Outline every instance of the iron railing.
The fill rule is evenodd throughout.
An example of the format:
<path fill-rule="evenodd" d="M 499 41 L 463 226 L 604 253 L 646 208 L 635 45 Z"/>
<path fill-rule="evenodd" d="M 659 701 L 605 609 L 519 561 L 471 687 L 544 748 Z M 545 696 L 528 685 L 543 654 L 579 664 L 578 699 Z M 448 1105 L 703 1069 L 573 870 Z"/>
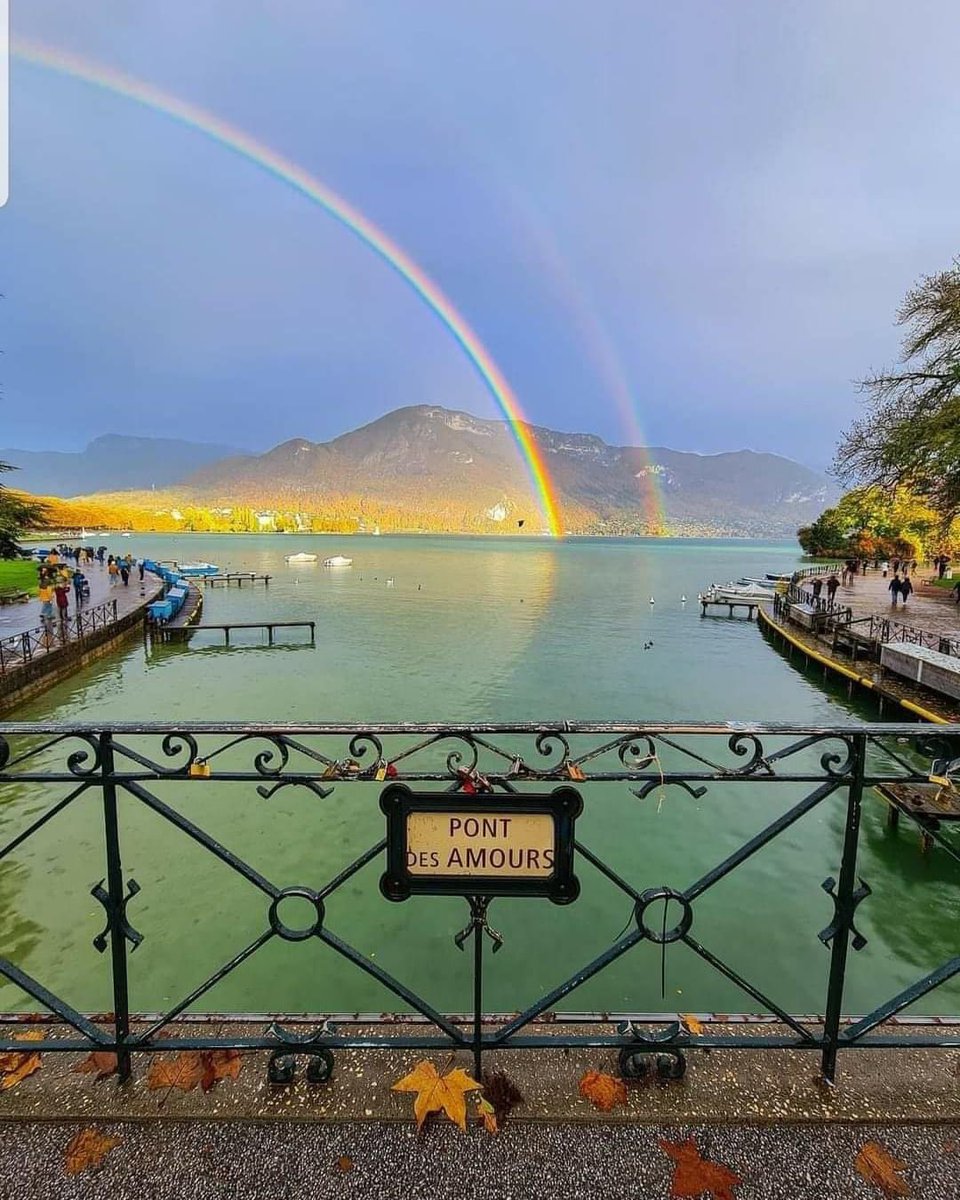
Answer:
<path fill-rule="evenodd" d="M 73 642 L 83 642 L 86 638 L 116 622 L 118 618 L 118 601 L 114 599 L 88 608 L 82 608 L 63 619 L 57 617 L 30 629 L 0 639 L 0 677 L 36 659 Z"/>
<path fill-rule="evenodd" d="M 90 1016 L 29 972 L 22 952 L 0 944 L 0 975 L 47 1012 L 44 1039 L 30 1049 L 53 1052 L 99 1050 L 117 1053 L 121 1078 L 130 1075 L 133 1057 L 171 1049 L 235 1048 L 268 1050 L 271 1081 L 290 1080 L 296 1055 L 308 1056 L 312 1081 L 329 1079 L 335 1052 L 344 1048 L 460 1050 L 473 1053 L 477 1070 L 486 1050 L 578 1046 L 615 1048 L 624 1075 L 640 1074 L 653 1054 L 665 1074 L 680 1075 L 690 1048 L 808 1049 L 820 1054 L 823 1078 L 833 1081 L 840 1050 L 873 1047 L 960 1047 L 960 1023 L 943 1018 L 905 1035 L 896 1015 L 960 973 L 960 928 L 950 927 L 951 956 L 917 979 L 913 945 L 900 964 L 910 985 L 878 998 L 866 1015 L 846 1016 L 847 959 L 867 944 L 855 925 L 858 907 L 883 880 L 858 878 L 865 791 L 878 785 L 925 785 L 952 791 L 960 769 L 960 727 L 895 724 L 824 727 L 775 725 L 560 722 L 543 724 L 473 725 L 82 724 L 0 723 L 0 809 L 13 833 L 0 848 L 0 864 L 14 868 L 18 851 L 43 830 L 47 847 L 65 810 L 83 806 L 101 857 L 103 878 L 90 893 L 105 912 L 105 925 L 92 944 L 109 962 L 113 1011 Z M 610 799 L 690 800 L 714 792 L 705 811 L 713 844 L 741 801 L 760 804 L 762 829 L 732 850 L 718 851 L 709 869 L 665 866 L 650 846 L 619 839 L 616 865 L 576 834 L 573 868 L 612 888 L 627 917 L 626 927 L 521 1011 L 500 1018 L 484 1009 L 485 945 L 502 941 L 487 919 L 491 905 L 548 903 L 466 893 L 466 926 L 450 928 L 450 954 L 472 942 L 473 1012 L 459 1016 L 445 1011 L 331 926 L 328 909 L 335 893 L 345 909 L 375 865 L 385 866 L 386 837 L 378 835 L 380 793 L 402 781 L 422 792 L 488 794 L 490 803 L 573 786 L 581 792 L 588 812 Z M 255 937 L 161 1012 L 135 1014 L 130 1002 L 141 888 L 126 866 L 124 842 L 149 815 L 185 850 L 190 843 L 253 890 Z M 718 954 L 699 909 L 706 895 L 779 837 L 802 847 L 812 811 L 831 828 L 830 875 L 810 895 L 823 911 L 801 935 L 805 945 L 827 947 L 820 1015 L 799 1016 L 758 983 Z M 402 1011 L 338 1020 L 331 1014 L 314 1014 L 314 1033 L 296 1034 L 305 1017 L 274 1011 L 269 1029 L 251 1034 L 195 1031 L 204 996 L 252 957 L 282 943 L 319 944 L 393 995 Z M 588 1032 L 569 1032 L 562 1020 L 544 1026 L 573 993 L 645 944 L 665 959 L 670 946 L 681 945 L 747 998 L 755 1013 L 692 1036 L 676 1013 L 594 1011 L 576 1016 Z M 243 808 L 259 813 L 274 844 L 303 844 L 305 812 L 321 825 L 334 791 L 351 802 L 351 823 L 370 821 L 374 838 L 359 855 L 345 852 L 324 877 L 272 878 L 230 847 Z M 958 848 L 938 824 L 906 806 L 905 811 L 950 865 L 960 863 Z M 766 900 L 758 891 L 743 918 L 758 972 L 765 953 L 758 919 Z M 203 828 L 223 787 L 230 804 L 225 836 Z M 21 1051 L 13 1013 L 0 1018 L 0 1051 Z M 291 900 L 308 907 L 310 918 L 295 927 L 283 906 Z M 158 849 L 153 836 L 138 841 L 138 872 Z M 281 818 L 271 799 L 280 793 L 304 802 Z M 182 969 L 184 947 L 174 938 L 172 969 Z M 86 893 L 65 898 L 82 912 Z M 317 843 L 340 845 L 342 831 Z M 683 1007 L 697 1011 L 697 996 L 690 994 Z"/>

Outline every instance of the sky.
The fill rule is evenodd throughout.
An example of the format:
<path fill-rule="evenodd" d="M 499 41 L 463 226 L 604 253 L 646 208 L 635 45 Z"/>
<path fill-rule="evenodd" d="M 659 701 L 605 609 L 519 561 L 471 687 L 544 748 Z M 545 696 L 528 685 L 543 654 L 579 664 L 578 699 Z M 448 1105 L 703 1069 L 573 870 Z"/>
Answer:
<path fill-rule="evenodd" d="M 960 90 L 956 70 L 960 7 L 945 1 L 681 0 L 482 0 L 468 5 L 432 0 L 175 0 L 148 6 L 121 0 L 33 0 L 12 4 L 11 33 L 116 69 L 208 110 L 307 169 L 388 233 L 440 286 L 486 346 L 533 424 L 598 434 L 609 442 L 711 452 L 750 446 L 822 467 L 862 402 L 854 381 L 897 358 L 900 336 L 893 319 L 905 291 L 923 274 L 947 268 L 960 250 Z M 101 433 L 180 436 L 258 451 L 295 436 L 322 441 L 404 404 L 442 404 L 492 418 L 501 413 L 454 337 L 405 283 L 341 225 L 287 185 L 203 135 L 127 99 L 15 58 L 10 69 L 10 198 L 0 217 L 0 446 L 74 450 Z"/>

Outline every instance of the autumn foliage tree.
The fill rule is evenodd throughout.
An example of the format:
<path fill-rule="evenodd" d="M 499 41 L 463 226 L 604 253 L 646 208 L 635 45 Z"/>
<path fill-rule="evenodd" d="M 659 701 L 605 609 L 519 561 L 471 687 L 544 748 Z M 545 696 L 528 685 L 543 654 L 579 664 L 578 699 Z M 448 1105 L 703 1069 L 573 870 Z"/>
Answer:
<path fill-rule="evenodd" d="M 867 396 L 867 412 L 850 427 L 839 444 L 834 465 L 835 472 L 844 482 L 879 487 L 891 492 L 904 484 L 928 501 L 947 523 L 960 512 L 960 257 L 946 271 L 923 277 L 907 295 L 897 315 L 897 323 L 906 330 L 899 363 L 893 368 L 867 377 L 860 386 Z"/>

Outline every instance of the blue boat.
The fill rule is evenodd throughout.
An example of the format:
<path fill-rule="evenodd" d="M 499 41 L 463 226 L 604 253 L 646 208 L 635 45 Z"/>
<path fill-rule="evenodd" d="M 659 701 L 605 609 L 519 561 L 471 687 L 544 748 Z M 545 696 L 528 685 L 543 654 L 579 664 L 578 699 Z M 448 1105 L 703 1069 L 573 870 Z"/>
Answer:
<path fill-rule="evenodd" d="M 180 564 L 178 569 L 181 576 L 188 577 L 199 577 L 217 575 L 220 570 L 219 566 L 206 562 L 196 562 L 192 563 Z"/>

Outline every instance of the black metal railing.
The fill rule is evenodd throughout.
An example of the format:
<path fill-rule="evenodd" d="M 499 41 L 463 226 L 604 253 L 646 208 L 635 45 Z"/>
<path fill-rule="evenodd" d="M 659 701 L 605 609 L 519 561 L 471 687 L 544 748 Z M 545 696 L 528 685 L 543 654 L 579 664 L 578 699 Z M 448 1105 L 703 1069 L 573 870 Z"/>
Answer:
<path fill-rule="evenodd" d="M 88 608 L 82 608 L 65 618 L 53 617 L 32 628 L 0 639 L 0 677 L 5 675 L 40 657 L 74 642 L 82 642 L 88 637 L 116 622 L 118 618 L 118 601 L 114 599 Z"/>
<path fill-rule="evenodd" d="M 916 979 L 916 945 L 907 946 L 899 963 L 910 984 L 888 995 L 882 984 L 868 1014 L 847 1016 L 848 960 L 868 943 L 856 926 L 858 907 L 888 881 L 859 879 L 865 789 L 919 784 L 952 792 L 960 778 L 960 727 L 907 724 L 817 727 L 776 725 L 547 722 L 543 724 L 408 725 L 118 724 L 0 723 L 0 806 L 7 830 L 0 858 L 5 869 L 32 838 L 46 836 L 45 872 L 58 820 L 82 807 L 102 879 L 89 893 L 104 910 L 105 926 L 92 942 L 108 963 L 113 1011 L 90 1016 L 29 971 L 23 951 L 10 940 L 0 947 L 0 977 L 29 996 L 50 1020 L 37 1051 L 115 1051 L 121 1077 L 129 1076 L 134 1057 L 162 1050 L 213 1047 L 268 1050 L 272 1081 L 289 1079 L 293 1055 L 309 1056 L 313 1081 L 329 1078 L 335 1051 L 351 1047 L 465 1050 L 479 1062 L 486 1050 L 573 1046 L 614 1047 L 625 1075 L 637 1075 L 651 1054 L 680 1074 L 690 1048 L 799 1048 L 818 1052 L 824 1079 L 834 1080 L 840 1050 L 884 1046 L 960 1047 L 960 1029 L 943 1019 L 907 1036 L 893 1018 L 960 973 L 960 927 L 948 929 L 948 957 Z M 624 929 L 522 1009 L 502 1018 L 484 1010 L 485 947 L 503 940 L 487 921 L 491 904 L 548 904 L 541 900 L 497 899 L 464 891 L 466 925 L 454 916 L 449 953 L 472 942 L 473 1012 L 453 1015 L 344 934 L 329 910 L 368 887 L 371 902 L 391 908 L 364 867 L 386 865 L 379 802 L 382 790 L 402 781 L 449 801 L 449 792 L 506 800 L 573 787 L 582 793 L 586 817 L 610 800 L 678 799 L 709 823 L 708 860 L 681 855 L 666 864 L 649 845 L 617 835 L 615 863 L 579 832 L 574 843 L 573 868 L 612 890 L 628 919 Z M 137 872 L 145 869 L 163 830 L 183 855 L 190 844 L 222 879 L 225 870 L 253 905 L 255 937 L 159 1013 L 135 1013 L 130 1000 L 140 942 L 138 907 L 159 902 L 131 875 L 125 850 L 140 822 L 149 822 L 150 836 L 136 835 Z M 780 977 L 760 970 L 766 953 L 756 918 L 748 925 L 757 982 L 718 953 L 700 907 L 707 896 L 779 837 L 802 853 L 813 813 L 833 830 L 826 880 L 811 884 L 811 904 L 823 910 L 799 935 L 805 945 L 826 947 L 820 1015 L 799 1016 L 774 996 Z M 206 995 L 252 957 L 283 943 L 321 945 L 399 1001 L 399 1011 L 350 1019 L 333 1017 L 348 1005 L 312 1017 L 316 1032 L 302 1037 L 293 1031 L 304 1018 L 276 1010 L 265 1033 L 191 1032 Z M 746 997 L 756 1013 L 693 1037 L 676 1013 L 618 1012 L 614 1001 L 576 1017 L 590 1031 L 567 1033 L 563 1020 L 543 1028 L 573 993 L 646 945 L 663 958 L 674 944 L 686 947 L 709 974 Z M 306 812 L 320 828 L 335 803 L 339 822 L 317 841 L 334 855 L 324 875 L 310 866 L 295 878 L 271 878 L 261 866 L 262 838 L 245 856 L 232 848 L 244 809 L 260 814 L 272 844 L 303 845 Z M 948 866 L 960 865 L 960 850 L 938 823 L 904 806 L 905 819 L 915 821 Z M 731 850 L 720 832 L 742 804 L 758 804 L 760 830 Z M 338 852 L 348 826 L 367 830 L 362 853 Z M 0 1018 L 0 1051 L 20 1051 L 10 1014 Z M 181 972 L 185 947 L 174 938 L 158 947 Z M 281 908 L 290 900 L 307 907 L 309 917 L 296 926 Z M 755 916 L 768 901 L 761 886 L 748 900 Z M 74 913 L 87 908 L 86 891 L 65 898 Z M 59 848 L 68 857 L 78 849 L 68 836 Z M 697 995 L 686 994 L 683 1007 L 697 1011 Z M 689 806 L 707 794 L 709 808 Z M 431 981 L 444 970 L 438 957 Z"/>

